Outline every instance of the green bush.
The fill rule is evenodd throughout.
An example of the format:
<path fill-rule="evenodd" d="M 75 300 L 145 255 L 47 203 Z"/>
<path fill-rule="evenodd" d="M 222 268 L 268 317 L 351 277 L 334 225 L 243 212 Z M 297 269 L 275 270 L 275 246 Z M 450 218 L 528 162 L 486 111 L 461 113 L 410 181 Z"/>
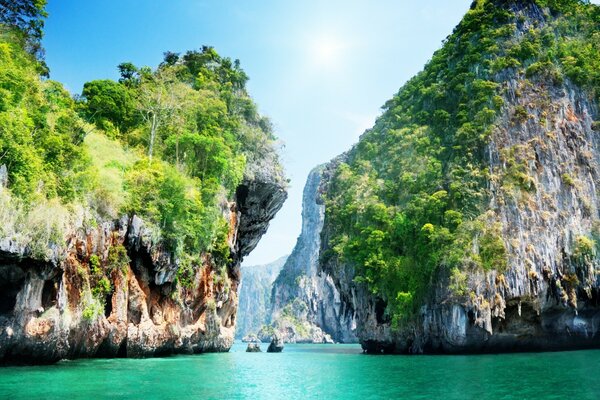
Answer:
<path fill-rule="evenodd" d="M 0 153 L 2 157 L 1 163 L 8 166 L 10 190 L 28 203 L 37 199 L 59 197 L 66 201 L 81 199 L 89 187 L 89 159 L 81 146 L 84 134 L 81 121 L 77 115 L 73 101 L 66 90 L 55 81 L 42 81 L 38 75 L 38 62 L 22 48 L 23 44 L 15 33 L 1 31 L 0 54 Z"/>
<path fill-rule="evenodd" d="M 573 254 L 575 258 L 583 260 L 584 258 L 592 259 L 596 256 L 596 242 L 592 239 L 586 236 L 576 236 L 575 247 Z"/>
<path fill-rule="evenodd" d="M 109 273 L 115 271 L 120 271 L 126 273 L 127 269 L 129 266 L 130 260 L 127 254 L 127 249 L 122 245 L 118 244 L 110 247 L 108 253 L 107 262 L 107 266 L 106 268 Z"/>

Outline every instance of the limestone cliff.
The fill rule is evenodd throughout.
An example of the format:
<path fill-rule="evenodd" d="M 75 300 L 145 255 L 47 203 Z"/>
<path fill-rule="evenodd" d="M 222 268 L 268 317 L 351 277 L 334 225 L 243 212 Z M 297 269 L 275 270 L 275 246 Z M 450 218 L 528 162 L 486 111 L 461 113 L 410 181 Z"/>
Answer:
<path fill-rule="evenodd" d="M 241 184 L 234 199 L 222 203 L 222 211 L 230 222 L 229 233 L 230 261 L 225 263 L 206 254 L 202 256 L 203 265 L 196 269 L 190 285 L 176 284 L 180 259 L 166 251 L 137 216 L 124 216 L 116 221 L 89 222 L 89 210 L 79 208 L 61 220 L 65 228 L 64 246 L 36 251 L 34 235 L 44 231 L 44 220 L 40 221 L 39 232 L 23 232 L 18 223 L 3 227 L 4 236 L 0 240 L 0 363 L 52 362 L 65 358 L 92 357 L 141 357 L 175 353 L 227 351 L 233 342 L 237 310 L 241 260 L 253 249 L 287 196 L 281 172 L 274 172 L 266 163 L 258 167 L 261 171 Z M 109 271 L 111 289 L 104 305 L 93 296 L 91 285 L 97 267 Z M 1 212 L 10 212 L 10 195 L 0 187 Z"/>
<path fill-rule="evenodd" d="M 239 302 L 238 315 L 235 334 L 235 337 L 240 339 L 250 334 L 256 334 L 259 330 L 267 321 L 269 316 L 272 285 L 282 268 L 288 256 L 284 256 L 269 264 L 253 266 L 242 266 L 241 271 L 242 277 L 239 292 Z"/>
<path fill-rule="evenodd" d="M 328 165 L 321 188 L 328 209 L 322 236 L 323 269 L 332 275 L 342 301 L 355 311 L 358 338 L 367 352 L 484 352 L 570 349 L 600 346 L 598 231 L 600 220 L 597 189 L 600 182 L 600 140 L 598 134 L 598 98 L 594 83 L 571 69 L 568 62 L 584 70 L 590 62 L 587 55 L 569 52 L 579 43 L 597 55 L 597 45 L 591 34 L 600 14 L 597 7 L 579 2 L 505 1 L 477 1 L 454 34 L 448 38 L 441 53 L 386 106 L 386 110 L 373 129 L 363 136 L 358 146 Z M 364 264 L 358 263 L 352 233 L 341 236 L 340 212 L 348 219 L 369 235 L 362 248 L 370 246 Z M 463 89 L 488 82 L 494 93 L 482 96 L 483 103 L 457 111 L 447 105 L 456 105 Z M 349 203 L 338 195 L 340 187 L 355 170 L 364 174 L 353 188 L 361 202 Z M 482 124 L 481 145 L 469 145 L 480 140 L 469 135 L 467 128 L 475 130 L 483 114 L 464 119 L 488 100 L 491 121 Z M 380 203 L 369 211 L 377 215 L 369 221 L 376 231 L 357 225 L 371 216 L 361 212 L 369 207 L 376 192 Z M 451 85 L 437 79 L 463 62 L 466 74 L 455 75 Z M 489 53 L 456 53 L 465 46 L 487 43 Z M 395 165 L 388 148 L 410 143 L 396 155 L 403 158 Z M 393 249 L 398 258 L 376 258 L 387 250 L 377 246 L 381 243 Z M 483 33 L 490 27 L 502 33 L 491 40 Z M 463 120 L 454 137 L 452 114 Z M 412 242 L 418 243 L 425 254 L 412 252 Z M 465 197 L 472 196 L 477 207 L 466 206 Z M 387 289 L 381 282 L 382 277 L 389 277 Z M 394 175 L 399 186 L 387 179 Z M 492 100 L 500 107 L 494 113 Z M 394 218 L 388 229 L 387 216 Z M 431 148 L 441 151 L 432 157 Z M 376 143 L 385 143 L 381 151 Z"/>
<path fill-rule="evenodd" d="M 310 172 L 303 193 L 302 230 L 293 251 L 273 285 L 271 300 L 271 327 L 263 329 L 262 335 L 267 339 L 272 329 L 280 331 L 286 342 L 351 342 L 355 342 L 353 312 L 347 308 L 348 303 L 342 303 L 332 278 L 318 269 L 320 238 L 324 217 L 324 207 L 316 202 L 323 169 L 321 165 Z"/>

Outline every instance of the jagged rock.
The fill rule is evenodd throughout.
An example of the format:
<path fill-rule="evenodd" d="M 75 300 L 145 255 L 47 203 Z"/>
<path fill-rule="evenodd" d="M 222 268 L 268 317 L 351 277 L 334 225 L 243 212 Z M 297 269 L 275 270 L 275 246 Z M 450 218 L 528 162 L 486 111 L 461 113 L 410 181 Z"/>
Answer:
<path fill-rule="evenodd" d="M 249 342 L 247 346 L 246 352 L 260 352 L 262 351 L 260 347 L 260 342 Z"/>
<path fill-rule="evenodd" d="M 331 343 L 335 341 L 346 343 L 358 342 L 354 331 L 356 327 L 353 310 L 340 300 L 339 292 L 328 274 L 319 270 L 320 234 L 323 226 L 325 207 L 318 203 L 318 191 L 324 167 L 320 165 L 310 172 L 303 193 L 302 230 L 292 253 L 288 258 L 273 286 L 271 298 L 271 327 L 279 332 L 287 343 Z M 271 334 L 268 329 L 262 333 L 263 338 Z"/>
<path fill-rule="evenodd" d="M 354 266 L 331 258 L 323 262 L 322 268 L 332 276 L 343 303 L 353 308 L 357 322 L 357 334 L 366 352 L 424 353 L 452 353 L 550 350 L 600 347 L 600 312 L 599 303 L 600 283 L 597 272 L 600 268 L 598 257 L 575 260 L 577 238 L 589 236 L 599 226 L 598 189 L 600 182 L 600 142 L 593 126 L 599 115 L 598 104 L 589 92 L 575 85 L 568 78 L 555 82 L 528 79 L 523 70 L 509 68 L 490 78 L 500 85 L 503 106 L 491 130 L 488 145 L 481 151 L 487 176 L 489 223 L 498 222 L 502 227 L 500 235 L 507 252 L 507 268 L 504 272 L 467 269 L 462 297 L 450 290 L 448 273 L 442 267 L 417 315 L 396 329 L 385 315 L 386 302 L 372 294 L 364 284 L 356 283 Z M 515 28 L 511 41 L 525 37 L 529 31 L 543 29 L 556 16 L 531 1 L 506 2 L 497 0 L 492 6 L 506 7 Z M 531 192 L 505 190 L 502 177 L 509 176 L 511 162 L 518 166 Z M 347 153 L 331 162 L 326 169 L 320 191 L 326 195 L 331 190 L 329 183 L 341 164 L 349 161 Z M 326 221 L 323 229 L 321 254 L 334 250 L 326 243 L 334 233 Z M 526 116 L 521 121 L 514 121 L 519 111 Z M 506 154 L 514 155 L 514 161 L 506 161 Z M 386 130 L 376 133 L 387 139 Z"/>
<path fill-rule="evenodd" d="M 275 333 L 272 338 L 271 342 L 267 350 L 267 352 L 272 353 L 278 353 L 283 351 L 284 345 L 283 338 L 277 333 Z"/>
<path fill-rule="evenodd" d="M 93 357 L 142 357 L 175 353 L 190 353 L 228 351 L 233 341 L 238 300 L 237 296 L 242 258 L 251 251 L 267 228 L 269 221 L 281 207 L 287 195 L 282 177 L 277 175 L 260 182 L 246 179 L 240 187 L 236 201 L 223 203 L 223 213 L 230 222 L 229 240 L 232 260 L 226 267 L 227 274 L 216 283 L 214 276 L 222 267 L 214 264 L 209 256 L 204 256 L 193 280 L 193 289 L 174 284 L 178 261 L 153 239 L 154 235 L 137 216 L 125 217 L 115 221 L 99 221 L 95 227 L 84 224 L 87 210 L 78 211 L 65 220 L 65 245 L 45 250 L 43 259 L 32 252 L 29 238 L 17 231 L 10 237 L 0 237 L 0 363 L 47 363 L 66 358 Z M 90 288 L 92 255 L 104 265 L 109 254 L 120 246 L 124 247 L 130 260 L 122 267 L 112 269 L 109 276 L 113 290 L 103 302 L 93 297 Z M 256 175 L 263 179 L 266 175 Z"/>

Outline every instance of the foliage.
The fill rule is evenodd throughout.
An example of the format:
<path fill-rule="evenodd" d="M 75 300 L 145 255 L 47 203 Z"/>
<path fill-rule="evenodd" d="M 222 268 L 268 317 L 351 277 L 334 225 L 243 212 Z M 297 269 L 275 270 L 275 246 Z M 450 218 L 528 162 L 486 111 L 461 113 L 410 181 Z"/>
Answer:
<path fill-rule="evenodd" d="M 85 83 L 82 93 L 82 99 L 86 101 L 85 112 L 87 119 L 95 122 L 98 127 L 110 133 L 115 129 L 117 129 L 115 136 L 119 136 L 120 132 L 126 131 L 135 124 L 135 104 L 130 93 L 125 86 L 110 80 L 98 80 Z"/>
<path fill-rule="evenodd" d="M 21 37 L 24 42 L 24 46 L 29 53 L 41 59 L 43 56 L 43 50 L 41 46 L 41 41 L 43 34 L 44 19 L 48 16 L 45 10 L 46 0 L 0 0 L 0 25 L 5 25 L 9 27 L 17 29 Z M 47 67 L 42 61 L 37 67 L 41 67 L 40 71 L 47 75 Z"/>
<path fill-rule="evenodd" d="M 180 261 L 176 275 L 176 277 L 178 284 L 186 288 L 191 289 L 194 287 L 195 265 L 199 264 L 194 258 L 186 254 L 180 259 Z"/>
<path fill-rule="evenodd" d="M 181 262 L 184 253 L 210 252 L 219 264 L 229 260 L 228 226 L 220 215 L 219 203 L 226 197 L 232 195 L 246 174 L 250 176 L 247 160 L 259 164 L 269 160 L 278 163 L 273 146 L 274 139 L 270 122 L 259 115 L 245 88 L 247 77 L 237 62 L 219 56 L 213 48 L 205 47 L 200 51 L 191 51 L 182 56 L 169 52 L 165 53 L 165 61 L 154 71 L 147 67 L 138 68 L 131 63 L 120 63 L 121 80 L 117 81 L 95 81 L 87 83 L 78 106 L 82 116 L 99 128 L 112 133 L 113 140 L 104 139 L 92 132 L 87 140 L 98 172 L 96 201 L 106 214 L 114 215 L 117 209 L 140 215 L 159 230 L 168 249 L 173 251 Z"/>
<path fill-rule="evenodd" d="M 125 179 L 126 171 L 133 166 L 140 156 L 134 152 L 126 151 L 120 143 L 116 140 L 112 140 L 102 133 L 93 131 L 90 127 L 90 131 L 86 136 L 84 143 L 85 150 L 89 153 L 94 169 L 94 187 L 88 195 L 88 203 L 96 210 L 99 215 L 105 218 L 117 218 L 129 200 L 129 194 L 125 189 Z"/>
<path fill-rule="evenodd" d="M 561 175 L 561 180 L 565 185 L 573 187 L 574 185 L 575 187 L 575 182 L 572 176 L 567 173 L 565 173 Z"/>
<path fill-rule="evenodd" d="M 574 248 L 573 256 L 577 259 L 583 260 L 587 258 L 588 259 L 593 259 L 596 254 L 596 242 L 592 239 L 586 236 L 577 236 L 575 242 L 575 250 Z"/>
<path fill-rule="evenodd" d="M 120 244 L 116 244 L 109 248 L 107 260 L 107 264 L 106 268 L 108 272 L 117 271 L 126 272 L 130 262 L 127 252 L 126 248 Z"/>
<path fill-rule="evenodd" d="M 10 194 L 8 190 L 0 190 L 0 236 L 9 238 L 14 245 L 25 249 L 31 257 L 40 260 L 46 260 L 55 259 L 56 251 L 64 242 L 70 220 L 69 210 L 56 199 L 47 200 L 43 198 L 33 203 L 25 204 L 22 199 Z"/>
<path fill-rule="evenodd" d="M 67 201 L 81 198 L 89 188 L 89 160 L 81 145 L 84 135 L 83 124 L 75 112 L 74 102 L 60 84 L 52 81 L 41 81 L 36 70 L 36 61 L 23 50 L 18 40 L 11 34 L 0 35 L 3 39 L 0 43 L 0 164 L 5 164 L 9 172 L 9 184 L 13 193 L 29 202 L 43 197 L 50 198 L 58 196 Z"/>
<path fill-rule="evenodd" d="M 104 311 L 104 306 L 103 302 L 99 300 L 95 297 L 91 295 L 85 296 L 83 304 L 85 305 L 83 309 L 82 314 L 83 319 L 89 322 L 92 322 L 102 315 Z"/>

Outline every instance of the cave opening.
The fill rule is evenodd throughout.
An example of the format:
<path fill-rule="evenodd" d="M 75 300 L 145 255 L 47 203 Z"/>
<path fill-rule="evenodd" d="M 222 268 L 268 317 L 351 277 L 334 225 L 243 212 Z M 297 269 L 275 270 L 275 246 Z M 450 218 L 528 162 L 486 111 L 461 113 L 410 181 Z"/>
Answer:
<path fill-rule="evenodd" d="M 244 206 L 249 193 L 249 189 L 247 186 L 243 185 L 239 185 L 237 189 L 236 190 L 236 198 L 238 206 L 238 210 L 239 208 L 241 210 Z"/>
<path fill-rule="evenodd" d="M 127 339 L 124 339 L 119 346 L 117 353 L 117 357 L 122 358 L 126 358 L 127 356 Z"/>
<path fill-rule="evenodd" d="M 8 316 L 12 315 L 15 309 L 18 295 L 24 285 L 25 277 L 23 270 L 16 265 L 2 265 L 0 268 L 0 315 Z"/>
<path fill-rule="evenodd" d="M 0 315 L 7 315 L 12 314 L 16 305 L 16 299 L 18 292 L 12 288 L 2 285 L 0 288 Z"/>
<path fill-rule="evenodd" d="M 112 306 L 112 296 L 111 294 L 107 294 L 105 300 L 104 314 L 106 318 L 109 318 L 112 312 L 113 307 Z"/>
<path fill-rule="evenodd" d="M 375 309 L 376 317 L 377 322 L 381 324 L 384 323 L 389 322 L 389 316 L 385 313 L 387 306 L 386 302 L 382 299 L 381 298 L 377 298 L 375 305 Z"/>
<path fill-rule="evenodd" d="M 45 310 L 57 305 L 57 301 L 58 293 L 58 281 L 52 279 L 49 280 L 45 281 L 43 286 L 42 293 L 42 306 Z"/>

